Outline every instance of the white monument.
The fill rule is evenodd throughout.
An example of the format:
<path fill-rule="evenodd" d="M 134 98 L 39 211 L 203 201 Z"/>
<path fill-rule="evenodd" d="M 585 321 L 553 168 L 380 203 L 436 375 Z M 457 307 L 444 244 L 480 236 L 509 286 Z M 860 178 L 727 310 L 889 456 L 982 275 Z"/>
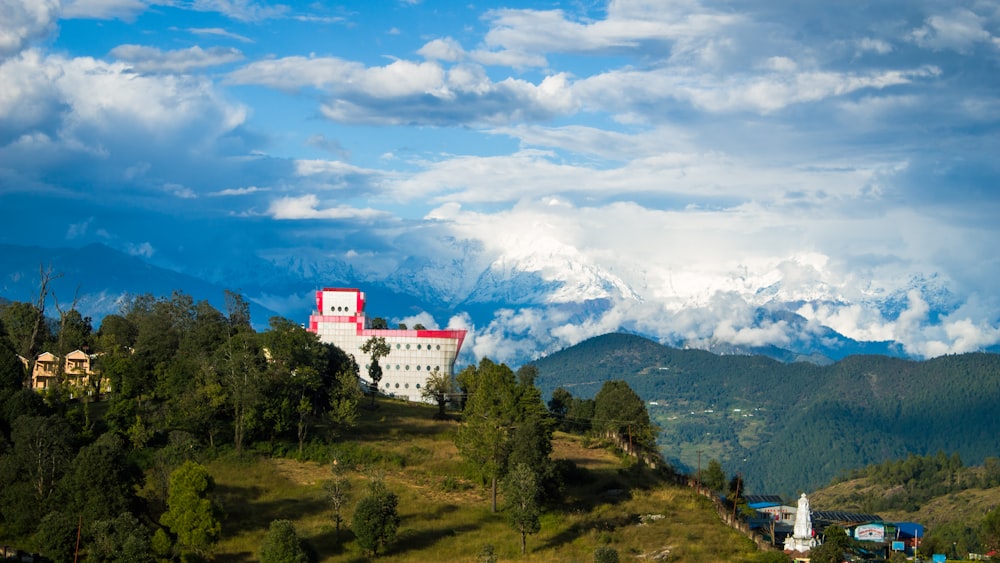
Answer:
<path fill-rule="evenodd" d="M 785 538 L 784 549 L 787 551 L 792 551 L 805 552 L 818 545 L 818 541 L 813 537 L 809 501 L 804 492 L 799 499 L 794 525 L 794 530 L 793 535 Z"/>

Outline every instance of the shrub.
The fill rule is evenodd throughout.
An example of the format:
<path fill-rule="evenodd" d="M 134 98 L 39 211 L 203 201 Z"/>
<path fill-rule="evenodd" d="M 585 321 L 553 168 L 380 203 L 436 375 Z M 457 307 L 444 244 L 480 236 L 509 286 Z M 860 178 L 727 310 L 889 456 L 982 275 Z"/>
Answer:
<path fill-rule="evenodd" d="M 594 563 L 619 563 L 619 555 L 617 550 L 611 547 L 605 546 L 601 546 L 594 549 Z"/>
<path fill-rule="evenodd" d="M 309 558 L 293 525 L 289 520 L 273 520 L 270 525 L 269 530 L 261 546 L 260 559 L 261 563 L 308 563 Z"/>

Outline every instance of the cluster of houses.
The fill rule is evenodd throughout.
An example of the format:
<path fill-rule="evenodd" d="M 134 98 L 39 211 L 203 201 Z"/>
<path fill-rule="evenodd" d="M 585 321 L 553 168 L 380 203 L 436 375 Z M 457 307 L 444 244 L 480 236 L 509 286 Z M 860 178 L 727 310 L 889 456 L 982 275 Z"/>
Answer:
<path fill-rule="evenodd" d="M 110 387 L 108 379 L 95 368 L 96 355 L 77 349 L 60 358 L 60 357 L 48 351 L 36 356 L 33 366 L 26 357 L 18 356 L 26 370 L 30 370 L 30 388 L 37 391 L 44 391 L 53 387 L 60 378 L 73 395 L 89 395 L 105 393 L 109 391 Z"/>
<path fill-rule="evenodd" d="M 919 547 L 920 539 L 925 536 L 923 525 L 912 522 L 886 522 L 880 515 L 834 511 L 811 510 L 804 494 L 797 507 L 784 504 L 781 497 L 770 495 L 746 495 L 745 500 L 757 515 L 749 521 L 751 527 L 770 539 L 773 545 L 785 545 L 785 551 L 796 561 L 809 561 L 808 551 L 820 542 L 815 538 L 829 526 L 835 525 L 844 529 L 859 545 L 867 557 L 886 560 L 895 552 L 901 552 L 910 558 Z M 800 514 L 803 509 L 807 514 Z"/>

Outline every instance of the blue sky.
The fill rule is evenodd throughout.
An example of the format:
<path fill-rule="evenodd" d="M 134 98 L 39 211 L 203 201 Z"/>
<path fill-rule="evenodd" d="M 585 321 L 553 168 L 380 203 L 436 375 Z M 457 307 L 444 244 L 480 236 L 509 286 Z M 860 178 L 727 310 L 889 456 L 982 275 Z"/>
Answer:
<path fill-rule="evenodd" d="M 551 348 L 627 324 L 648 333 L 751 344 L 788 343 L 787 326 L 750 326 L 754 308 L 769 295 L 800 304 L 797 313 L 859 340 L 896 340 L 917 357 L 974 350 L 1000 342 L 998 179 L 1000 175 L 1000 1 L 889 1 L 858 3 L 663 1 L 458 3 L 422 1 L 274 3 L 234 0 L 149 1 L 143 0 L 0 0 L 0 242 L 60 246 L 99 242 L 179 269 L 223 248 L 275 257 L 329 255 L 374 278 L 391 275 L 409 257 L 448 262 L 460 240 L 479 249 L 483 266 L 518 262 L 573 285 L 587 285 L 557 266 L 571 264 L 629 288 L 606 316 L 580 324 L 517 308 L 477 330 L 469 345 L 495 356 L 514 325 L 544 322 Z M 905 310 L 888 313 L 877 303 L 901 299 Z M 552 301 L 596 296 L 569 290 Z"/>

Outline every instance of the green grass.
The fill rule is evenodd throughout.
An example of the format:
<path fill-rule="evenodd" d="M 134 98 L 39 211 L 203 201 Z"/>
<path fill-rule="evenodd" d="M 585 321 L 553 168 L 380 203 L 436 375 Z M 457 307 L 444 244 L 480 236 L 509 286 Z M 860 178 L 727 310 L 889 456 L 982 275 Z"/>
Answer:
<path fill-rule="evenodd" d="M 433 419 L 434 407 L 383 400 L 375 411 L 363 410 L 358 426 L 327 447 L 352 462 L 346 473 L 354 488 L 338 539 L 332 511 L 323 496 L 322 481 L 331 476 L 329 464 L 265 458 L 242 460 L 224 456 L 206 464 L 217 484 L 215 495 L 224 513 L 222 538 L 213 551 L 216 562 L 254 561 L 270 521 L 281 518 L 289 519 L 323 562 L 367 561 L 350 533 L 351 507 L 365 492 L 367 482 L 362 465 L 373 462 L 384 471 L 386 485 L 399 496 L 401 523 L 398 535 L 380 560 L 396 562 L 475 561 L 486 544 L 492 545 L 499 561 L 593 561 L 594 548 L 607 545 L 619 551 L 622 562 L 665 555 L 669 561 L 711 562 L 742 561 L 752 557 L 755 549 L 750 541 L 721 524 L 707 501 L 683 487 L 668 484 L 648 469 L 636 467 L 624 468 L 620 459 L 603 447 L 593 447 L 580 437 L 557 433 L 555 444 L 556 456 L 571 460 L 580 468 L 575 484 L 567 487 L 564 503 L 543 513 L 540 533 L 528 537 L 528 554 L 520 555 L 520 536 L 509 526 L 503 513 L 491 514 L 488 490 L 462 476 L 461 461 L 451 439 L 458 423 Z"/>

